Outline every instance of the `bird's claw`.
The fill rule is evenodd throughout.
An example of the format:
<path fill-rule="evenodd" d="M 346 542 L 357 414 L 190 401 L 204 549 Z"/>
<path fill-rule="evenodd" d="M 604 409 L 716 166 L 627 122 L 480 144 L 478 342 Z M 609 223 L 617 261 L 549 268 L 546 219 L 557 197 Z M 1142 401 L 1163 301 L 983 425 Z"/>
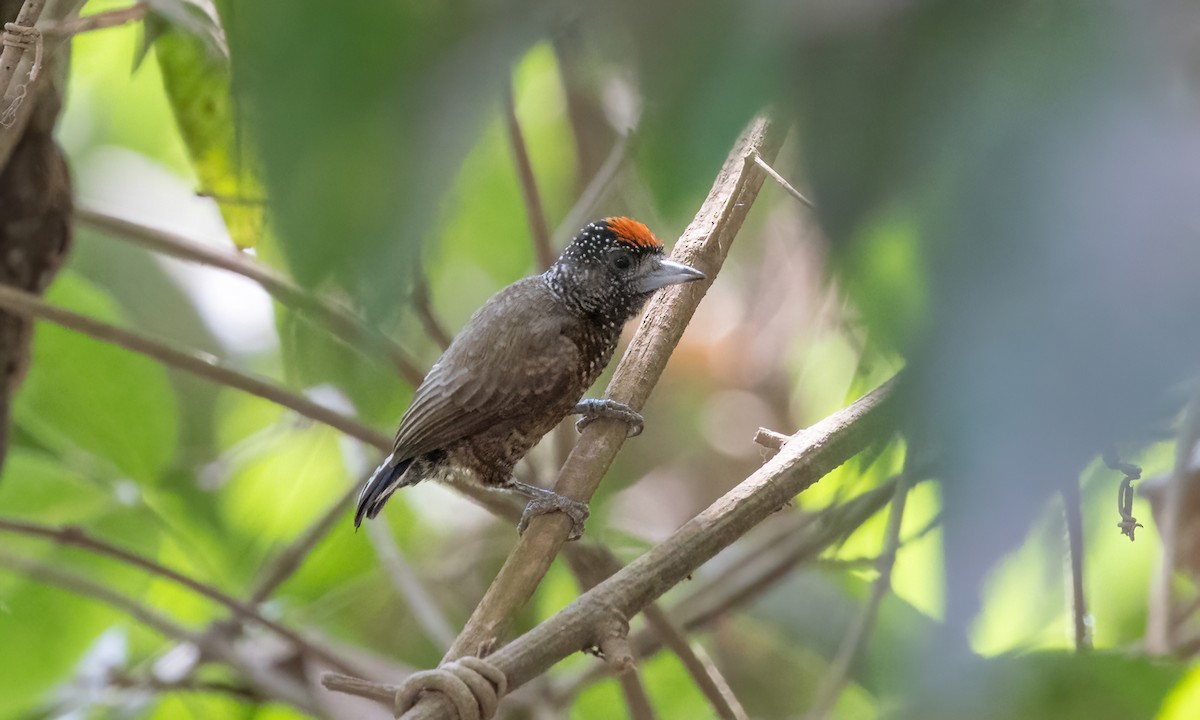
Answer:
<path fill-rule="evenodd" d="M 604 418 L 614 419 L 628 424 L 627 438 L 635 437 L 641 434 L 644 428 L 644 418 L 629 406 L 623 403 L 605 398 L 603 399 L 588 399 L 580 401 L 575 407 L 573 412 L 581 416 L 576 422 L 576 430 L 581 433 L 590 424 L 597 419 Z"/>
<path fill-rule="evenodd" d="M 590 511 L 587 504 L 549 491 L 545 492 L 532 498 L 527 505 L 517 527 L 519 535 L 524 533 L 533 517 L 544 514 L 560 512 L 568 516 L 572 522 L 572 527 L 567 537 L 568 541 L 578 540 L 583 536 L 585 521 L 589 515 Z"/>

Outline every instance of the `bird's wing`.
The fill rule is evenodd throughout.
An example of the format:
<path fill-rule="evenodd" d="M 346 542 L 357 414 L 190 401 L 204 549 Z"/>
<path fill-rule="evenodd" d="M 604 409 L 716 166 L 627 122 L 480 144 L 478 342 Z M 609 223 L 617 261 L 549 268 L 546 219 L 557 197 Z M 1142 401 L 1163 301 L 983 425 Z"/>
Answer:
<path fill-rule="evenodd" d="M 416 392 L 398 430 L 393 458 L 399 460 L 424 454 L 481 431 L 497 423 L 517 420 L 558 399 L 577 385 L 580 351 L 574 341 L 563 333 L 563 321 L 547 311 L 538 292 L 532 299 L 514 291 L 520 284 L 508 287 L 479 310 L 427 375 Z"/>

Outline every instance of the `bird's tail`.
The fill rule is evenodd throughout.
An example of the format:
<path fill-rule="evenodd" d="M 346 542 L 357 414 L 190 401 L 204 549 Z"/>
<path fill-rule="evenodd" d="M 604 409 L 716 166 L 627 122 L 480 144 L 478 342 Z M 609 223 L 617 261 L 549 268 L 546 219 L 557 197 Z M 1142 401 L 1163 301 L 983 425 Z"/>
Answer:
<path fill-rule="evenodd" d="M 404 474 L 414 460 L 409 458 L 395 462 L 394 454 L 388 456 L 372 475 L 360 492 L 354 522 L 356 528 L 360 526 L 363 517 L 374 518 L 392 494 L 399 488 L 412 483 L 403 481 Z"/>

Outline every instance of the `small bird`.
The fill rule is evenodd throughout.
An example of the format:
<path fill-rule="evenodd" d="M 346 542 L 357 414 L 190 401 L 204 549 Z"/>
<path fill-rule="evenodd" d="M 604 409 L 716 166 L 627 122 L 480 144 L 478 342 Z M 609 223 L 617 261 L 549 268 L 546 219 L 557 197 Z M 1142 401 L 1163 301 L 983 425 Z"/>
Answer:
<path fill-rule="evenodd" d="M 572 539 L 582 535 L 587 505 L 515 480 L 513 466 L 549 431 L 569 414 L 581 414 L 577 429 L 602 416 L 628 422 L 631 436 L 641 432 L 642 417 L 627 406 L 607 399 L 579 400 L 611 360 L 624 323 L 638 313 L 654 291 L 669 285 L 702 279 L 703 273 L 687 265 L 663 258 L 663 245 L 644 224 L 626 217 L 610 217 L 586 225 L 546 272 L 517 281 L 494 295 L 477 311 L 425 377 L 401 421 L 393 451 L 374 472 L 359 495 L 354 524 L 375 516 L 398 488 L 464 471 L 486 486 L 513 490 L 531 499 L 519 526 L 522 530 L 533 515 L 562 511 L 573 519 Z"/>

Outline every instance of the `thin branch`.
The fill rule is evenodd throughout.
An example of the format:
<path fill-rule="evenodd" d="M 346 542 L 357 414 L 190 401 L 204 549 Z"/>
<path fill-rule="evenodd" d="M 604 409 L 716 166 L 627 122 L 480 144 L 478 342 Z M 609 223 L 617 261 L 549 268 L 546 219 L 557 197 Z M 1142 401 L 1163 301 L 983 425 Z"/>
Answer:
<path fill-rule="evenodd" d="M 527 146 L 515 110 L 515 102 L 511 85 L 506 83 L 503 101 L 506 125 L 519 179 L 536 260 L 540 270 L 545 270 L 554 263 L 556 256 L 551 245 L 550 235 Z"/>
<path fill-rule="evenodd" d="M 329 426 L 384 451 L 390 451 L 392 443 L 388 437 L 348 417 L 267 381 L 233 369 L 212 356 L 180 348 L 47 303 L 37 296 L 11 287 L 0 286 L 0 307 L 23 316 L 41 319 L 99 340 L 151 358 L 166 365 L 185 371 L 215 383 L 235 388 L 280 405 L 308 418 Z"/>
<path fill-rule="evenodd" d="M 40 582 L 58 587 L 75 594 L 94 598 L 114 607 L 165 637 L 198 645 L 203 643 L 202 636 L 186 628 L 147 606 L 108 587 L 92 581 L 80 575 L 62 570 L 51 565 L 19 557 L 0 551 L 0 565 Z"/>
<path fill-rule="evenodd" d="M 1068 543 L 1067 558 L 1067 567 L 1071 597 L 1074 645 L 1077 653 L 1091 649 L 1091 635 L 1089 630 L 1083 566 L 1084 560 L 1082 501 L 1077 479 L 1072 478 L 1067 483 L 1061 494 L 1063 503 L 1066 534 Z"/>
<path fill-rule="evenodd" d="M 280 303 L 315 316 L 328 326 L 329 330 L 352 347 L 361 351 L 368 349 L 387 357 L 402 379 L 414 387 L 421 382 L 424 375 L 417 363 L 405 350 L 365 323 L 346 308 L 305 290 L 283 275 L 242 253 L 223 251 L 176 234 L 142 225 L 92 209 L 80 208 L 75 212 L 77 220 L 114 238 L 129 241 L 153 251 L 228 271 L 254 281 Z"/>
<path fill-rule="evenodd" d="M 59 22 L 49 26 L 45 29 L 45 33 L 68 37 L 93 31 L 117 27 L 144 19 L 149 9 L 149 2 L 138 2 L 128 7 L 115 9 Z"/>
<path fill-rule="evenodd" d="M 211 586 L 151 560 L 94 537 L 77 527 L 55 527 L 0 517 L 0 531 L 47 539 L 59 545 L 78 548 L 96 554 L 115 559 L 154 575 L 168 579 L 225 607 L 242 620 L 254 622 L 291 642 L 299 651 L 349 672 L 355 667 L 325 648 L 315 644 L 292 630 L 264 616 L 255 608 Z"/>
<path fill-rule="evenodd" d="M 437 317 L 433 309 L 427 280 L 423 273 L 418 273 L 414 279 L 412 299 L 414 309 L 428 337 L 443 350 L 448 348 L 452 340 L 452 336 L 444 327 Z"/>
<path fill-rule="evenodd" d="M 657 604 L 650 604 L 644 609 L 643 613 L 650 628 L 657 634 L 659 638 L 681 661 L 689 674 L 715 711 L 717 716 L 723 720 L 748 720 L 748 716 L 734 695 L 728 683 L 713 663 L 705 657 L 700 656 L 701 651 L 693 647 L 683 633 Z"/>
<path fill-rule="evenodd" d="M 617 678 L 624 697 L 630 720 L 653 720 L 656 716 L 652 705 L 643 683 L 638 675 L 634 671 L 620 673 Z"/>
<path fill-rule="evenodd" d="M 844 638 L 825 678 L 822 683 L 808 717 L 812 720 L 822 720 L 830 715 L 848 679 L 851 666 L 871 633 L 882 601 L 891 588 L 891 578 L 900 542 L 900 533 L 907 496 L 912 484 L 911 470 L 906 468 L 896 485 L 885 535 L 885 544 L 878 568 L 878 575 L 874 582 L 866 605 Z"/>
<path fill-rule="evenodd" d="M 760 156 L 756 155 L 753 160 L 773 179 L 790 194 L 798 200 L 809 207 L 815 209 L 815 204 L 795 188 L 779 173 Z"/>
<path fill-rule="evenodd" d="M 228 664 L 263 693 L 291 704 L 305 712 L 316 713 L 314 705 L 304 688 L 267 669 L 245 661 L 231 646 L 211 634 L 195 633 L 154 610 L 108 587 L 92 581 L 80 575 L 42 563 L 14 556 L 0 551 L 0 564 L 37 581 L 58 587 L 69 592 L 99 600 L 129 615 L 139 622 L 166 637 L 195 645 L 204 655 Z"/>
<path fill-rule="evenodd" d="M 443 651 L 452 644 L 455 636 L 454 630 L 393 539 L 385 518 L 380 517 L 368 524 L 367 533 L 389 579 L 393 586 L 404 600 L 417 623 L 432 642 Z"/>
<path fill-rule="evenodd" d="M 533 629 L 488 656 L 489 663 L 506 675 L 510 689 L 531 681 L 563 658 L 595 642 L 595 618 L 614 612 L 631 617 L 795 497 L 852 456 L 892 433 L 896 422 L 887 402 L 892 383 L 888 383 L 851 405 L 794 436 L 775 457 L 661 543 Z M 419 704 L 403 716 L 409 720 L 450 720 L 449 708 L 436 693 L 427 693 Z"/>
<path fill-rule="evenodd" d="M 1195 395 L 1188 404 L 1179 432 L 1176 449 L 1175 463 L 1164 494 L 1162 520 L 1160 535 L 1162 539 L 1162 555 L 1158 570 L 1152 584 L 1148 610 L 1146 644 L 1148 651 L 1154 654 L 1167 655 L 1172 652 L 1174 639 L 1171 630 L 1172 609 L 1173 601 L 1171 590 L 1172 580 L 1177 566 L 1179 528 L 1181 527 L 1183 498 L 1193 452 L 1200 441 L 1200 395 Z"/>
<path fill-rule="evenodd" d="M 359 491 L 357 483 L 330 505 L 328 509 L 282 551 L 260 569 L 259 578 L 250 596 L 250 604 L 257 605 L 266 601 L 300 566 L 312 550 L 333 528 L 338 520 L 344 516 Z"/>
<path fill-rule="evenodd" d="M 222 694 L 246 703 L 261 703 L 269 700 L 252 686 L 214 680 L 198 680 L 191 678 L 184 678 L 173 681 L 165 681 L 148 674 L 137 676 L 119 672 L 109 674 L 105 679 L 108 685 L 121 689 L 142 690 L 158 693 L 183 692 Z M 63 707 L 61 715 L 69 715 L 69 710 Z M 56 713 L 55 718 L 61 714 Z"/>
<path fill-rule="evenodd" d="M 638 330 L 617 367 L 605 395 L 638 411 L 642 408 L 697 307 L 716 276 L 764 178 L 747 159 L 755 152 L 776 153 L 781 140 L 766 120 L 756 120 L 734 147 L 696 218 L 676 244 L 673 257 L 705 272 L 704 280 L 664 289 L 653 298 Z M 479 652 L 479 648 L 495 642 L 513 613 L 528 601 L 567 538 L 571 522 L 565 514 L 557 513 L 535 516 L 445 658 L 449 660 Z M 554 492 L 575 500 L 588 502 L 626 438 L 625 426 L 617 422 L 596 421 L 585 429 L 560 472 Z"/>

